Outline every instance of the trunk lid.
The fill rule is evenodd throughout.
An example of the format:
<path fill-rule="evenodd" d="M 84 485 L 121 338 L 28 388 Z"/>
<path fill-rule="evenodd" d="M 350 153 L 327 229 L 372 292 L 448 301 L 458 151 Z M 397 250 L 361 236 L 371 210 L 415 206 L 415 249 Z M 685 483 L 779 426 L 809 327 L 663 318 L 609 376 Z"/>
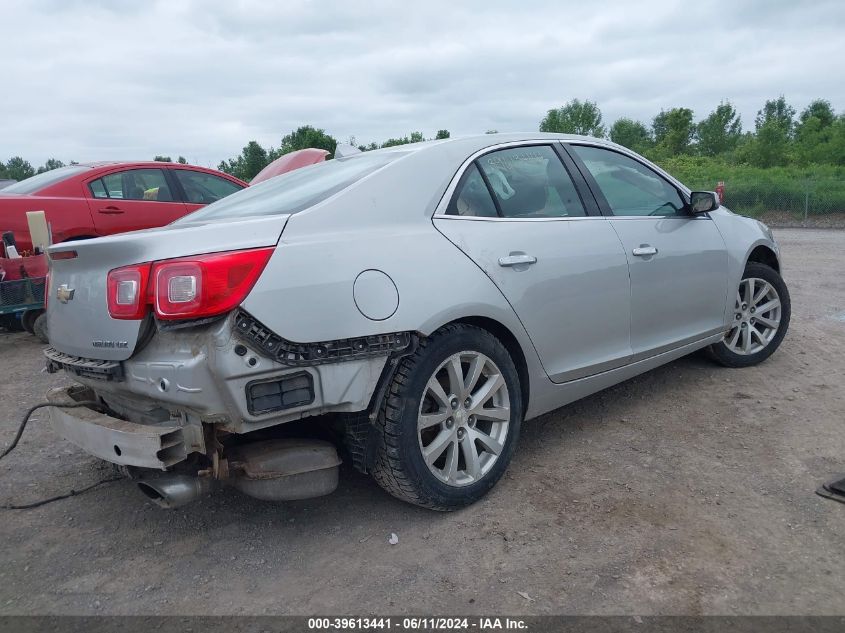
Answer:
<path fill-rule="evenodd" d="M 144 320 L 119 320 L 110 318 L 107 302 L 107 275 L 110 270 L 129 265 L 201 254 L 273 246 L 277 243 L 290 215 L 277 215 L 234 220 L 229 219 L 196 223 L 181 223 L 160 228 L 116 235 L 87 241 L 68 242 L 49 247 L 50 256 L 67 251 L 76 251 L 76 258 L 51 260 L 47 312 L 50 343 L 57 350 L 77 357 L 118 361 L 129 359 L 135 350 Z"/>

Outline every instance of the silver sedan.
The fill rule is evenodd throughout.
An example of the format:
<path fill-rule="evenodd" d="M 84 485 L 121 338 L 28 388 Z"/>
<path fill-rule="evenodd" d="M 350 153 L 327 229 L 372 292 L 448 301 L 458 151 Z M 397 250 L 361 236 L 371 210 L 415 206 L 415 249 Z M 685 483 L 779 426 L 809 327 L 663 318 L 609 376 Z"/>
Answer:
<path fill-rule="evenodd" d="M 48 370 L 69 372 L 79 385 L 50 392 L 56 430 L 95 456 L 126 466 L 148 496 L 166 508 L 184 503 L 225 483 L 261 499 L 285 500 L 325 494 L 335 489 L 341 456 L 398 498 L 432 509 L 451 510 L 478 500 L 499 480 L 515 449 L 522 422 L 700 349 L 730 368 L 761 363 L 778 348 L 788 328 L 791 298 L 780 275 L 779 250 L 767 226 L 721 207 L 714 193 L 692 191 L 644 158 L 610 142 L 584 137 L 534 134 L 481 136 L 415 144 L 363 153 L 341 146 L 334 159 L 271 179 L 213 204 L 164 228 L 51 247 Z M 60 408 L 75 401 L 87 407 Z"/>

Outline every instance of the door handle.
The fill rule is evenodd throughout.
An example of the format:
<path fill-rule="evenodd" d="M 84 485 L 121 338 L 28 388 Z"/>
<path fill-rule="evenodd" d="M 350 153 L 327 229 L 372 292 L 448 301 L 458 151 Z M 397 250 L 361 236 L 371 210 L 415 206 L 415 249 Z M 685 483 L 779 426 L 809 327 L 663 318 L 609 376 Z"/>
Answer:
<path fill-rule="evenodd" d="M 104 208 L 99 209 L 98 212 L 102 214 L 113 215 L 125 213 L 120 208 L 113 206 L 109 206 Z"/>
<path fill-rule="evenodd" d="M 526 254 L 522 254 L 518 255 L 511 255 L 499 258 L 498 262 L 501 267 L 508 267 L 520 265 L 530 265 L 537 262 L 537 258 Z"/>
<path fill-rule="evenodd" d="M 641 246 L 632 250 L 633 256 L 643 257 L 652 256 L 658 254 L 658 249 L 649 245 L 641 245 Z"/>

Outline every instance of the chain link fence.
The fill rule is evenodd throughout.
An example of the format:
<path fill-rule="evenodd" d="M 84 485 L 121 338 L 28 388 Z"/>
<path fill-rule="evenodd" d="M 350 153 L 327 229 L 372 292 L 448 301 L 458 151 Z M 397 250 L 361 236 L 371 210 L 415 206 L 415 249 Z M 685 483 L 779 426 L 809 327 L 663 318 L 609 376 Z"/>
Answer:
<path fill-rule="evenodd" d="M 770 182 L 758 180 L 724 180 L 723 204 L 735 212 L 745 215 L 756 216 L 768 213 L 788 213 L 796 219 L 803 219 L 840 213 L 845 214 L 845 179 L 811 179 L 778 180 Z M 717 190 L 720 183 L 710 182 L 694 183 L 693 190 Z"/>

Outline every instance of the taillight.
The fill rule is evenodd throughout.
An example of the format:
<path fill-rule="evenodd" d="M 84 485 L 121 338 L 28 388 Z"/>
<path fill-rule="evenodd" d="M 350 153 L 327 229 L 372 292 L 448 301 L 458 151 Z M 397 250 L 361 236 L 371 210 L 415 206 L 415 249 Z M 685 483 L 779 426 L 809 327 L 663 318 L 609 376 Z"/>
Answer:
<path fill-rule="evenodd" d="M 126 320 L 139 320 L 144 317 L 147 307 L 147 285 L 150 269 L 150 263 L 128 266 L 110 271 L 107 278 L 107 301 L 109 313 L 112 318 Z"/>
<path fill-rule="evenodd" d="M 180 320 L 214 316 L 230 311 L 242 302 L 257 280 L 275 249 L 267 248 L 195 256 L 125 267 L 111 271 L 108 277 L 108 302 L 110 315 L 117 319 L 143 319 L 148 304 L 153 304 L 157 318 L 165 320 Z"/>

